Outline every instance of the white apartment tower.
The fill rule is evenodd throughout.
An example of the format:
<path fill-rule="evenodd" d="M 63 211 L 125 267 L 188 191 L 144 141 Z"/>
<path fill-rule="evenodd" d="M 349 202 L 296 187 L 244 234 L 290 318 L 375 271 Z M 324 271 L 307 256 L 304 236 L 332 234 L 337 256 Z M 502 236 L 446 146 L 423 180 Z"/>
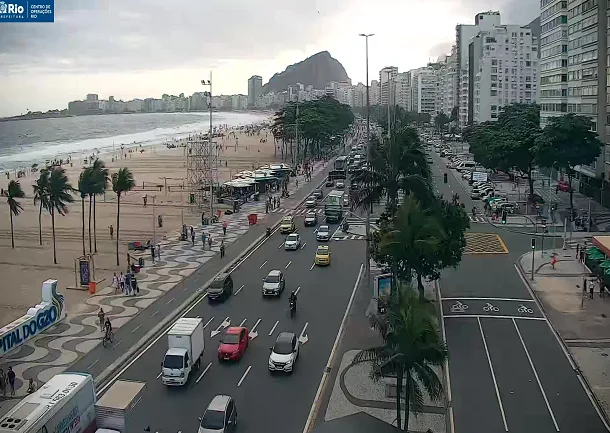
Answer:
<path fill-rule="evenodd" d="M 550 117 L 562 115 L 567 112 L 568 84 L 568 33 L 567 0 L 541 0 L 541 10 L 540 21 L 541 27 L 540 46 L 540 85 L 541 127 L 545 127 Z"/>
<path fill-rule="evenodd" d="M 412 111 L 430 114 L 433 118 L 437 112 L 436 106 L 437 96 L 439 90 L 438 83 L 438 75 L 436 69 L 430 66 L 409 71 L 411 72 L 411 97 Z"/>
<path fill-rule="evenodd" d="M 470 122 L 479 123 L 496 119 L 503 106 L 515 103 L 524 103 L 529 104 L 538 102 L 538 79 L 539 75 L 538 52 L 538 41 L 529 27 L 514 25 L 501 25 L 485 30 L 481 30 L 471 41 L 469 48 L 469 57 L 468 86 L 469 90 L 468 107 L 468 118 Z"/>
<path fill-rule="evenodd" d="M 458 119 L 460 127 L 466 126 L 469 122 L 468 114 L 469 110 L 468 104 L 469 96 L 469 81 L 468 74 L 469 46 L 472 38 L 476 36 L 481 30 L 489 30 L 501 24 L 501 18 L 499 12 L 490 11 L 477 14 L 475 17 L 475 24 L 458 24 L 456 27 L 456 44 L 457 78 L 458 87 L 457 94 L 457 105 L 459 109 Z"/>
<path fill-rule="evenodd" d="M 395 90 L 396 94 L 395 99 L 395 103 L 406 110 L 411 111 L 411 72 L 404 72 L 402 73 L 398 73 L 395 79 Z"/>
<path fill-rule="evenodd" d="M 451 54 L 439 60 L 440 68 L 438 71 L 439 81 L 439 88 L 437 98 L 437 113 L 443 112 L 448 116 L 450 116 L 452 111 L 458 104 L 458 75 L 457 52 L 457 46 L 453 45 Z"/>
<path fill-rule="evenodd" d="M 369 101 L 371 106 L 375 105 L 379 105 L 380 97 L 380 85 L 378 81 L 376 80 L 372 80 L 370 84 L 369 93 Z M 365 106 L 366 104 L 366 99 L 365 101 Z"/>
<path fill-rule="evenodd" d="M 380 90 L 379 99 L 379 105 L 388 105 L 388 99 L 391 93 L 393 97 L 393 87 L 391 90 L 391 84 L 395 83 L 395 80 L 398 73 L 398 67 L 389 66 L 384 68 L 380 70 L 379 75 Z"/>

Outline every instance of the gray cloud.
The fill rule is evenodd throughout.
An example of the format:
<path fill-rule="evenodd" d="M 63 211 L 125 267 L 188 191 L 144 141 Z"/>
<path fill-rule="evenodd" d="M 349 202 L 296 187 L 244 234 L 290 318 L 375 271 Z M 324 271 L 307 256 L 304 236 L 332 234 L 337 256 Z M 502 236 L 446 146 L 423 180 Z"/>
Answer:
<path fill-rule="evenodd" d="M 465 9 L 472 12 L 472 22 L 474 25 L 474 17 L 477 13 L 491 10 L 496 11 L 500 11 L 503 24 L 519 24 L 524 25 L 528 24 L 540 15 L 540 4 L 539 0 L 457 0 L 456 3 L 458 3 Z"/>
<path fill-rule="evenodd" d="M 217 61 L 225 59 L 267 60 L 283 50 L 304 48 L 322 32 L 325 19 L 349 7 L 349 1 L 323 0 L 323 14 L 318 13 L 317 0 L 190 0 L 177 2 L 169 0 L 62 0 L 56 2 L 56 23 L 42 25 L 4 24 L 0 29 L 0 73 L 17 73 L 24 70 L 76 72 L 111 72 L 189 67 L 200 65 L 212 66 Z"/>

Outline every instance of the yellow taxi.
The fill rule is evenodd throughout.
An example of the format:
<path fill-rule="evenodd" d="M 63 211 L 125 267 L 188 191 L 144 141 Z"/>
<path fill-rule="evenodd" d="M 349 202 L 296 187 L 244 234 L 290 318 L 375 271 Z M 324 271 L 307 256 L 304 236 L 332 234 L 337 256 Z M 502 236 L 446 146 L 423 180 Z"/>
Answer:
<path fill-rule="evenodd" d="M 286 216 L 282 219 L 280 227 L 280 232 L 284 234 L 287 233 L 292 233 L 296 228 L 295 221 L 293 216 Z"/>
<path fill-rule="evenodd" d="M 315 264 L 323 266 L 331 264 L 330 263 L 330 259 L 331 255 L 329 246 L 327 245 L 321 245 L 317 247 L 317 248 L 315 256 Z"/>

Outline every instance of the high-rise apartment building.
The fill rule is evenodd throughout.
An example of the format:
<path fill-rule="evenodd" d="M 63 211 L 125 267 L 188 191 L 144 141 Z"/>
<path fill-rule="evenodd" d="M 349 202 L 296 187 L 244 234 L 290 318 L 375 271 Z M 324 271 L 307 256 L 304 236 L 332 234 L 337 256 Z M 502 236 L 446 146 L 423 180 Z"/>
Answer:
<path fill-rule="evenodd" d="M 397 74 L 395 80 L 395 84 L 394 88 L 396 93 L 395 100 L 395 104 L 407 110 L 411 110 L 411 72 L 403 72 Z"/>
<path fill-rule="evenodd" d="M 500 25 L 481 31 L 472 39 L 469 46 L 468 75 L 468 117 L 469 123 L 479 123 L 496 119 L 503 106 L 516 103 L 532 104 L 538 102 L 538 79 L 539 75 L 538 52 L 538 41 L 529 27 L 516 25 Z"/>
<path fill-rule="evenodd" d="M 394 87 L 395 79 L 398 73 L 398 67 L 389 66 L 384 68 L 380 70 L 379 75 L 380 90 L 379 101 L 379 105 L 387 105 L 389 97 L 393 97 L 394 91 Z"/>
<path fill-rule="evenodd" d="M 430 114 L 433 118 L 437 113 L 436 105 L 438 90 L 438 81 L 437 68 L 430 66 L 417 69 L 411 71 L 411 110 L 420 113 L 425 113 Z"/>
<path fill-rule="evenodd" d="M 378 81 L 376 80 L 372 80 L 370 84 L 369 93 L 369 98 L 370 104 L 371 106 L 375 105 L 379 105 L 380 97 L 380 85 Z M 365 104 L 366 106 L 366 102 L 365 100 Z"/>
<path fill-rule="evenodd" d="M 254 107 L 258 98 L 262 95 L 262 76 L 254 75 L 248 79 L 248 106 Z"/>
<path fill-rule="evenodd" d="M 596 0 L 567 0 L 567 29 L 568 33 L 567 50 L 567 112 L 588 117 L 593 122 L 595 130 L 603 142 L 607 144 L 608 140 L 607 126 L 609 122 L 606 115 L 608 111 L 607 90 L 608 58 L 608 29 L 610 22 L 607 15 L 607 3 Z M 599 159 L 590 166 L 579 166 L 574 168 L 581 174 L 581 181 L 588 183 L 589 178 L 593 178 L 605 173 L 607 180 L 609 175 L 606 163 L 610 160 L 605 156 L 610 154 L 606 145 Z"/>
<path fill-rule="evenodd" d="M 442 112 L 449 116 L 451 115 L 453 108 L 458 105 L 458 73 L 457 48 L 454 44 L 450 55 L 439 58 L 439 68 L 437 72 L 438 76 L 437 110 L 438 114 Z"/>
<path fill-rule="evenodd" d="M 568 19 L 567 0 L 542 0 L 540 20 L 541 29 L 540 48 L 540 86 L 541 126 L 544 127 L 548 122 L 549 118 L 567 113 L 568 83 Z"/>

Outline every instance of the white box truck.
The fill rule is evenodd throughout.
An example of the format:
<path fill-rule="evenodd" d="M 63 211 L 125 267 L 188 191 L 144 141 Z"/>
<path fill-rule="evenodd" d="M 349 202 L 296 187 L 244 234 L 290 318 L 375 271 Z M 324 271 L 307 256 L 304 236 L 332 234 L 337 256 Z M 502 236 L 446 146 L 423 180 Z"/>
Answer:
<path fill-rule="evenodd" d="M 181 386 L 186 384 L 192 371 L 199 369 L 204 348 L 204 342 L 203 319 L 199 318 L 179 318 L 168 332 L 168 349 L 162 363 L 162 380 L 163 384 L 171 386 Z"/>
<path fill-rule="evenodd" d="M 129 414 L 142 398 L 142 394 L 146 384 L 142 382 L 123 380 L 117 380 L 103 395 L 95 404 L 96 424 L 97 429 L 95 433 L 126 433 L 134 429 L 129 426 L 128 421 L 130 417 Z"/>

